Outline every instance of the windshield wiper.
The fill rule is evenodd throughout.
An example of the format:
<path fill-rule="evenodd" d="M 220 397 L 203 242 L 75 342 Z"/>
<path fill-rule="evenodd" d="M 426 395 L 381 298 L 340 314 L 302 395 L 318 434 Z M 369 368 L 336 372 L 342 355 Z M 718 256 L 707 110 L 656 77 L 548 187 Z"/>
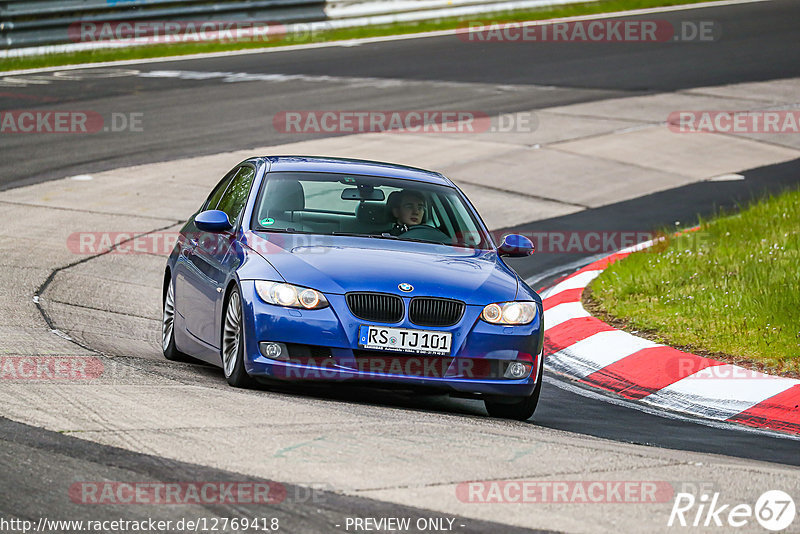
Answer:
<path fill-rule="evenodd" d="M 253 230 L 260 231 L 269 232 L 299 234 L 311 234 L 316 232 L 303 231 L 301 230 L 296 230 L 292 228 L 274 228 L 266 227 L 259 225 Z"/>
<path fill-rule="evenodd" d="M 398 237 L 387 233 L 379 234 L 370 234 L 347 232 L 331 232 L 330 235 L 340 236 L 363 237 L 382 239 L 399 239 Z"/>
<path fill-rule="evenodd" d="M 331 232 L 330 235 L 359 237 L 366 237 L 380 239 L 387 239 L 401 241 L 435 244 L 446 244 L 439 241 L 405 237 L 401 236 L 396 236 L 385 232 L 381 234 L 369 234 L 345 232 Z"/>
<path fill-rule="evenodd" d="M 439 244 L 441 245 L 446 244 L 439 241 L 421 239 L 417 238 L 406 238 L 398 237 L 398 239 L 405 241 L 414 242 L 424 243 Z"/>

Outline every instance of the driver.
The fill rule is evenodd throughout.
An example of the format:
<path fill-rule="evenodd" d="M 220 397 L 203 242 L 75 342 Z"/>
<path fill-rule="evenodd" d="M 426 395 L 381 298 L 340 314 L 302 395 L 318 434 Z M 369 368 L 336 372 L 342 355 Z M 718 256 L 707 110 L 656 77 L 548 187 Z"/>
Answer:
<path fill-rule="evenodd" d="M 419 191 L 406 189 L 399 193 L 396 200 L 391 207 L 392 214 L 396 220 L 390 232 L 393 235 L 398 235 L 409 230 L 410 227 L 421 224 L 425 218 L 426 204 L 425 196 Z"/>

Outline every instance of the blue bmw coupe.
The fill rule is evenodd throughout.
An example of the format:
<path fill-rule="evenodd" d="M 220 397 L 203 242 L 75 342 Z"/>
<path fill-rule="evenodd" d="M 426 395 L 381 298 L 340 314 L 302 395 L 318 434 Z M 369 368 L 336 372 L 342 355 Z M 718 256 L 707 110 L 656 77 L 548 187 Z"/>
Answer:
<path fill-rule="evenodd" d="M 534 252 L 531 241 L 520 235 L 507 235 L 497 247 L 473 206 L 451 180 L 436 172 L 380 162 L 317 157 L 277 156 L 251 158 L 239 164 L 218 183 L 206 201 L 184 226 L 165 267 L 163 297 L 162 346 L 166 359 L 196 358 L 221 367 L 230 386 L 246 387 L 258 381 L 365 381 L 383 386 L 437 389 L 455 396 L 483 399 L 491 416 L 524 420 L 534 414 L 542 382 L 543 313 L 541 299 L 503 260 L 502 256 L 526 256 Z"/>

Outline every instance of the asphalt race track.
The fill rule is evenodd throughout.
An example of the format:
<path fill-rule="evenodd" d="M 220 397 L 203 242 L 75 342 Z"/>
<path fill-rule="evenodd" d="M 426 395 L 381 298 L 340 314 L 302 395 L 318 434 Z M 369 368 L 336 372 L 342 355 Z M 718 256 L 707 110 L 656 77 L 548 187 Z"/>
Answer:
<path fill-rule="evenodd" d="M 102 113 L 135 112 L 144 114 L 147 135 L 107 132 L 93 134 L 89 143 L 80 136 L 52 138 L 43 136 L 3 139 L 4 158 L 0 162 L 0 187 L 148 162 L 291 142 L 301 137 L 274 132 L 270 120 L 277 111 L 296 109 L 478 109 L 490 115 L 609 98 L 723 84 L 800 76 L 796 22 L 800 8 L 790 0 L 670 13 L 657 16 L 674 23 L 712 21 L 724 32 L 717 43 L 602 43 L 589 46 L 579 43 L 464 43 L 453 35 L 349 47 L 338 47 L 138 65 L 130 68 L 145 72 L 157 70 L 299 75 L 306 78 L 271 84 L 266 92 L 262 84 L 224 83 L 222 77 L 187 81 L 175 78 L 105 77 L 102 73 L 61 76 L 39 75 L 35 83 L 0 85 L 0 108 L 13 109 L 40 104 L 54 109 L 68 104 L 71 109 L 87 108 Z M 366 79 L 357 87 L 347 83 L 348 78 Z"/>
<path fill-rule="evenodd" d="M 56 69 L 32 75 L 0 76 L 0 109 L 84 109 L 102 113 L 142 114 L 144 131 L 102 131 L 89 135 L 0 135 L 0 191 L 81 174 L 91 174 L 124 167 L 325 138 L 332 134 L 280 133 L 272 127 L 272 117 L 282 110 L 369 109 L 476 109 L 491 115 L 731 84 L 800 77 L 799 2 L 780 0 L 672 12 L 641 17 L 680 21 L 713 21 L 722 31 L 714 43 L 619 44 L 465 43 L 451 36 L 173 61 L 156 61 L 97 69 Z M 36 519 L 43 515 L 62 518 L 242 516 L 242 506 L 226 505 L 179 508 L 82 507 L 48 490 L 82 480 L 254 480 L 232 464 L 229 469 L 128 450 L 11 421 L 0 410 L 0 516 Z M 685 453 L 702 453 L 747 471 L 749 464 L 783 472 L 800 465 L 800 441 L 733 428 L 709 426 L 701 421 L 661 417 L 617 403 L 548 375 L 537 412 L 525 426 L 552 430 L 565 442 L 594 443 L 622 455 L 637 456 L 632 444 L 668 449 L 657 453 L 677 463 Z M 800 159 L 742 171 L 744 179 L 722 183 L 702 181 L 506 228 L 520 231 L 647 228 L 652 230 L 675 224 L 691 225 L 698 217 L 800 184 Z M 472 423 L 499 436 L 513 432 L 516 424 L 487 420 L 480 402 L 386 391 L 377 400 L 372 391 L 290 388 L 253 393 L 298 401 L 298 412 L 317 402 L 329 410 L 373 415 L 375 410 L 394 410 L 407 419 L 456 420 L 461 429 Z M 381 487 L 356 497 L 328 484 L 311 498 L 287 498 L 287 503 L 259 509 L 259 515 L 279 517 L 286 532 L 342 532 L 345 518 L 356 516 L 403 516 L 415 518 L 444 515 L 433 506 L 404 505 L 380 495 Z M 574 268 L 588 254 L 548 254 L 508 262 L 524 277 L 541 287 Z M 198 364 L 172 369 L 156 355 L 131 365 L 146 374 L 172 376 L 224 390 L 221 373 Z M 461 532 L 505 533 L 531 531 L 500 521 L 484 521 L 452 515 Z M 562 470 L 591 481 L 593 470 Z M 287 482 L 287 493 L 298 495 L 304 488 Z M 552 524 L 547 530 L 560 531 L 579 527 Z M 247 84 L 247 76 L 275 76 Z M 622 523 L 619 531 L 634 531 L 632 524 Z"/>

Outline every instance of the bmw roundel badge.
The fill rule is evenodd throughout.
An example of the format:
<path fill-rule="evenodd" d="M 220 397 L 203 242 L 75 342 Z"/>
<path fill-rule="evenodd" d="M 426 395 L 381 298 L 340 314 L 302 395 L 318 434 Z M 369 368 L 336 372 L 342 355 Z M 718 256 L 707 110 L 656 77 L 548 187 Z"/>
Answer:
<path fill-rule="evenodd" d="M 404 292 L 410 292 L 414 289 L 412 285 L 408 283 L 400 283 L 398 286 L 399 289 Z"/>

